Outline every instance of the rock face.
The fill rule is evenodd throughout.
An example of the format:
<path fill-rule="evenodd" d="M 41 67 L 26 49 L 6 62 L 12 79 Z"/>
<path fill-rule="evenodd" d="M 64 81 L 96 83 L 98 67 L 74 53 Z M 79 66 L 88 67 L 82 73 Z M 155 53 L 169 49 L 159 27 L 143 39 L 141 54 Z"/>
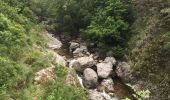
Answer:
<path fill-rule="evenodd" d="M 113 68 L 112 63 L 104 63 L 106 62 L 97 64 L 97 72 L 99 77 L 102 78 L 108 78 L 111 73 L 113 70 L 112 66 Z"/>
<path fill-rule="evenodd" d="M 55 78 L 55 66 L 50 67 L 45 69 L 43 69 L 36 73 L 34 80 L 35 82 L 33 83 L 38 84 L 48 84 L 49 81 L 53 81 Z"/>
<path fill-rule="evenodd" d="M 102 93 L 95 91 L 97 90 L 90 90 L 89 93 L 89 100 L 105 100 L 105 98 L 100 94 Z"/>
<path fill-rule="evenodd" d="M 116 65 L 116 59 L 113 57 L 106 57 L 105 60 L 105 62 L 110 63 L 108 62 L 112 63 L 113 66 Z"/>
<path fill-rule="evenodd" d="M 125 62 L 119 62 L 116 68 L 116 72 L 118 76 L 122 78 L 123 80 L 128 81 L 130 80 L 132 71 L 129 64 Z"/>
<path fill-rule="evenodd" d="M 69 66 L 73 67 L 77 72 L 83 72 L 84 70 L 85 69 L 91 67 L 95 64 L 95 62 L 92 57 L 81 57 L 79 58 L 78 58 L 74 60 L 72 60 L 69 65 Z"/>
<path fill-rule="evenodd" d="M 79 45 L 81 44 L 74 42 L 70 42 L 70 48 L 69 46 L 70 52 L 72 52 L 81 46 Z"/>
<path fill-rule="evenodd" d="M 93 69 L 89 68 L 88 68 L 84 70 L 83 74 L 84 78 L 83 79 L 83 83 L 86 88 L 95 88 L 97 86 L 98 82 L 98 78 L 97 74 Z"/>

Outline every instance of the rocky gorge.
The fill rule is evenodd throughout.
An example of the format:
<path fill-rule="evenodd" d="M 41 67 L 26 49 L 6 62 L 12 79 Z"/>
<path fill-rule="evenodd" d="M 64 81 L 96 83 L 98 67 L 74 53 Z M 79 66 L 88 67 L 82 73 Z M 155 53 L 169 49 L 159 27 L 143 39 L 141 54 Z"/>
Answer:
<path fill-rule="evenodd" d="M 74 40 L 67 42 L 67 45 L 65 46 L 58 37 L 54 37 L 51 33 L 45 32 L 44 36 L 49 42 L 48 41 L 48 46 L 50 50 L 56 58 L 55 58 L 57 63 L 68 68 L 68 74 L 66 80 L 68 84 L 86 89 L 88 93 L 89 100 L 117 100 L 128 97 L 129 98 L 133 100 L 137 99 L 131 94 L 135 93 L 133 89 L 124 83 L 130 76 L 132 71 L 129 64 L 128 63 L 119 61 L 114 58 L 111 54 L 106 56 L 103 60 L 100 56 L 98 52 L 93 53 L 89 52 L 88 47 L 87 45 L 79 43 Z M 43 81 L 42 77 L 46 76 L 44 77 L 50 80 L 55 78 L 53 76 L 53 71 L 54 67 L 50 67 L 42 70 L 36 73 L 35 82 L 40 84 L 42 80 Z M 73 56 L 67 56 L 68 53 Z"/>

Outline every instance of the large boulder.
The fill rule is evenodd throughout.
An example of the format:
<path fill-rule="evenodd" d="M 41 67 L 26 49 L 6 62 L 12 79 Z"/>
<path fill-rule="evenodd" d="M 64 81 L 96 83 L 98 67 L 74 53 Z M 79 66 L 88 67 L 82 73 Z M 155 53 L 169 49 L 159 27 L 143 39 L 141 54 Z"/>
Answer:
<path fill-rule="evenodd" d="M 81 44 L 74 42 L 70 42 L 70 48 L 69 46 L 70 52 L 72 52 L 81 46 L 79 45 Z"/>
<path fill-rule="evenodd" d="M 99 77 L 102 78 L 108 78 L 112 71 L 113 71 L 113 67 L 112 63 L 108 62 L 110 63 L 103 62 L 102 63 L 98 63 L 97 66 L 97 72 Z"/>
<path fill-rule="evenodd" d="M 75 59 L 71 61 L 70 62 L 69 66 L 73 68 L 78 72 L 82 72 L 81 73 L 85 70 L 84 69 L 94 66 L 92 65 L 95 65 L 95 62 L 93 58 L 91 57 L 81 57 L 76 59 Z"/>
<path fill-rule="evenodd" d="M 131 72 L 132 74 L 132 70 L 129 64 L 125 62 L 119 62 L 117 66 L 115 72 L 116 70 L 117 75 L 123 79 L 123 80 L 128 82 L 129 80 L 130 82 L 131 78 L 133 78 Z"/>
<path fill-rule="evenodd" d="M 88 68 L 84 70 L 83 75 L 83 83 L 86 88 L 96 88 L 96 87 L 98 84 L 98 78 L 97 74 L 93 69 L 89 68 Z"/>
<path fill-rule="evenodd" d="M 116 59 L 113 57 L 106 57 L 104 61 L 108 63 L 112 63 L 112 65 L 116 65 Z"/>
<path fill-rule="evenodd" d="M 100 94 L 102 93 L 95 91 L 97 90 L 89 90 L 89 100 L 105 100 L 105 98 Z"/>

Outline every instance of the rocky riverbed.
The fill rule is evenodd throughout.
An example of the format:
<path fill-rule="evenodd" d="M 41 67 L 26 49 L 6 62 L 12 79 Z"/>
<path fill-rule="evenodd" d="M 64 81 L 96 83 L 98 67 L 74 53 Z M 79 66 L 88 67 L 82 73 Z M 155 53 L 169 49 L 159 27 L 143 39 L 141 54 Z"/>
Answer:
<path fill-rule="evenodd" d="M 63 43 L 63 40 L 62 42 L 58 39 L 53 37 L 52 34 L 47 33 L 43 35 L 49 41 L 48 44 L 50 50 L 49 50 L 55 57 L 56 62 L 59 64 L 67 67 L 69 71 L 66 79 L 68 83 L 74 86 L 79 87 L 86 88 L 88 92 L 88 94 L 89 100 L 117 100 L 128 97 L 132 100 L 136 100 L 136 98 L 131 94 L 135 94 L 134 93 L 133 89 L 132 89 L 123 82 L 134 77 L 131 77 L 131 73 L 132 71 L 129 66 L 128 63 L 119 61 L 114 58 L 111 53 L 108 52 L 104 59 L 100 57 L 99 52 L 97 51 L 91 52 L 86 44 L 78 42 L 75 40 L 71 40 Z M 42 78 L 46 75 L 45 79 L 49 79 L 53 80 L 54 79 L 53 74 L 54 67 L 50 67 L 50 68 L 43 69 L 36 73 L 35 82 L 41 83 Z"/>

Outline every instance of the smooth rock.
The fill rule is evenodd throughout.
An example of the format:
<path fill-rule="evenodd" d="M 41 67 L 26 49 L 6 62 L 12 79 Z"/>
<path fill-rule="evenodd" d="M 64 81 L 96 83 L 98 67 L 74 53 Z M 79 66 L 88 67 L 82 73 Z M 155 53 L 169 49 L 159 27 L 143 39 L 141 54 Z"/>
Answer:
<path fill-rule="evenodd" d="M 88 68 L 84 70 L 83 75 L 83 83 L 86 88 L 96 88 L 96 87 L 98 84 L 98 78 L 97 74 L 93 69 L 89 68 Z"/>
<path fill-rule="evenodd" d="M 99 77 L 102 78 L 108 78 L 112 71 L 113 71 L 112 64 L 113 63 L 108 63 L 102 62 L 104 63 L 98 63 L 97 66 L 97 72 Z"/>
<path fill-rule="evenodd" d="M 105 100 L 105 98 L 100 94 L 102 93 L 95 91 L 97 90 L 89 90 L 89 100 Z"/>

